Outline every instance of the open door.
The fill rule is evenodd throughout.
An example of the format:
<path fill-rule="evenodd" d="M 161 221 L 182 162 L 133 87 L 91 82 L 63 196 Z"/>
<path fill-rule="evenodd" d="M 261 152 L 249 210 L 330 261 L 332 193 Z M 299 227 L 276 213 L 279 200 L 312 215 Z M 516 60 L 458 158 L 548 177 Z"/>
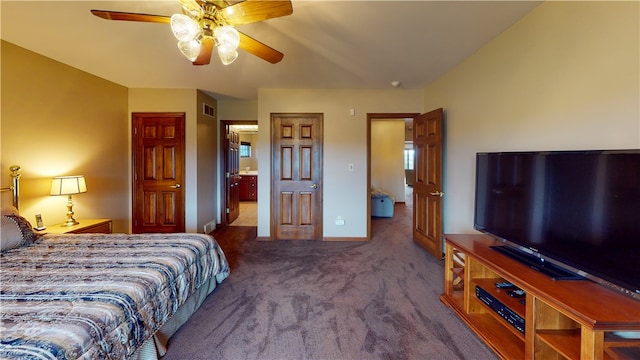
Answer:
<path fill-rule="evenodd" d="M 225 184 L 226 188 L 226 201 L 227 205 L 226 212 L 226 223 L 229 224 L 238 218 L 239 214 L 240 185 L 239 164 L 239 156 L 240 138 L 239 133 L 230 130 L 230 126 L 226 126 L 225 154 L 226 156 Z"/>
<path fill-rule="evenodd" d="M 427 113 L 416 116 L 413 123 L 414 158 L 414 175 L 413 198 L 414 202 L 413 215 L 413 240 L 438 259 L 443 258 L 442 239 L 443 220 L 442 215 L 442 198 L 444 194 L 442 190 L 442 175 L 443 109 L 441 108 Z"/>

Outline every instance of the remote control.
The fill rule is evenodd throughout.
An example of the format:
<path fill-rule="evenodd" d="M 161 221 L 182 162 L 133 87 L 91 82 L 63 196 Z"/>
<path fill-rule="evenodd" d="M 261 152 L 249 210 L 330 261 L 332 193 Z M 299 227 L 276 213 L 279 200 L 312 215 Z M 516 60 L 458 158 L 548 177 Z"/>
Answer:
<path fill-rule="evenodd" d="M 504 289 L 515 288 L 515 285 L 510 282 L 506 281 L 500 281 L 495 283 L 495 286 L 500 289 Z"/>
<path fill-rule="evenodd" d="M 518 290 L 513 290 L 507 291 L 507 294 L 512 297 L 517 298 L 525 297 L 526 293 L 525 291 L 521 289 L 516 289 Z"/>

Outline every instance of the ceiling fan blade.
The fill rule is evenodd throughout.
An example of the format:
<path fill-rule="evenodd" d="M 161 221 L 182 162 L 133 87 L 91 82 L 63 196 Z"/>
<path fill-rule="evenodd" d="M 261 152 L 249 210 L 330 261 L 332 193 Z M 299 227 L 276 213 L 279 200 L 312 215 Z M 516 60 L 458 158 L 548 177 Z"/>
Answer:
<path fill-rule="evenodd" d="M 247 0 L 224 8 L 221 12 L 224 19 L 231 25 L 240 25 L 247 24 L 292 14 L 293 10 L 292 5 L 290 0 L 269 1 L 259 0 Z"/>
<path fill-rule="evenodd" d="M 241 32 L 239 32 L 240 37 L 240 41 L 239 48 L 273 64 L 280 62 L 283 58 L 284 54 L 264 44 Z"/>
<path fill-rule="evenodd" d="M 142 22 L 163 23 L 170 23 L 170 17 L 166 16 L 136 13 L 122 12 L 111 11 L 105 10 L 91 10 L 92 14 L 98 17 L 109 20 L 134 21 Z"/>
<path fill-rule="evenodd" d="M 210 63 L 212 51 L 214 46 L 214 39 L 206 37 L 201 40 L 201 49 L 199 54 L 197 58 L 193 61 L 193 65 L 206 65 Z"/>
<path fill-rule="evenodd" d="M 193 15 L 202 13 L 202 9 L 200 5 L 198 4 L 196 0 L 179 0 L 179 1 L 183 8 Z"/>

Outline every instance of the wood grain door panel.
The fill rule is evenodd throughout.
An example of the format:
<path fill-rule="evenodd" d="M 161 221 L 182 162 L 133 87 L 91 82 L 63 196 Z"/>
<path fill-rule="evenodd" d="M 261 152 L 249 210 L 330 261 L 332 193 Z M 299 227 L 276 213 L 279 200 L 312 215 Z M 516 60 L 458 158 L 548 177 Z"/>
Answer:
<path fill-rule="evenodd" d="M 228 125 L 226 128 L 226 181 L 225 179 L 227 197 L 226 220 L 227 224 L 230 224 L 239 217 L 240 209 L 240 184 L 241 178 L 239 174 L 239 166 L 240 156 L 239 152 L 240 146 L 240 134 L 231 130 Z"/>
<path fill-rule="evenodd" d="M 413 235 L 414 241 L 424 248 L 439 260 L 443 256 L 442 245 L 442 194 L 442 155 L 443 121 L 443 109 L 438 109 L 415 117 L 413 122 L 415 165 L 413 190 L 414 202 L 413 225 L 414 223 Z"/>
<path fill-rule="evenodd" d="M 272 114 L 272 185 L 272 214 L 271 231 L 273 239 L 304 240 L 322 240 L 322 144 L 323 114 Z"/>
<path fill-rule="evenodd" d="M 185 113 L 132 113 L 134 161 L 133 162 L 133 233 L 142 233 L 163 232 L 172 233 L 185 231 L 184 206 L 184 156 L 185 150 L 184 127 Z"/>

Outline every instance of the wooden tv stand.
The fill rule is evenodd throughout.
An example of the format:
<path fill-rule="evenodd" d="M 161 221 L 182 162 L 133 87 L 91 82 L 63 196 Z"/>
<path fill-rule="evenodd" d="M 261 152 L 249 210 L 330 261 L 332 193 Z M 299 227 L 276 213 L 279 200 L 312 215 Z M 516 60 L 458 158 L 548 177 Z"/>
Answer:
<path fill-rule="evenodd" d="M 640 339 L 619 335 L 624 331 L 640 332 L 640 301 L 589 280 L 568 280 L 556 281 L 488 247 L 501 244 L 485 234 L 470 235 L 445 235 L 446 246 L 445 257 L 445 276 L 444 293 L 440 296 L 441 301 L 453 309 L 472 330 L 502 359 L 638 359 L 640 355 Z M 476 297 L 476 285 L 480 287 L 525 320 L 524 334 L 518 330 Z M 507 280 L 526 292 L 525 304 L 507 294 L 505 289 L 498 289 L 494 283 Z"/>

